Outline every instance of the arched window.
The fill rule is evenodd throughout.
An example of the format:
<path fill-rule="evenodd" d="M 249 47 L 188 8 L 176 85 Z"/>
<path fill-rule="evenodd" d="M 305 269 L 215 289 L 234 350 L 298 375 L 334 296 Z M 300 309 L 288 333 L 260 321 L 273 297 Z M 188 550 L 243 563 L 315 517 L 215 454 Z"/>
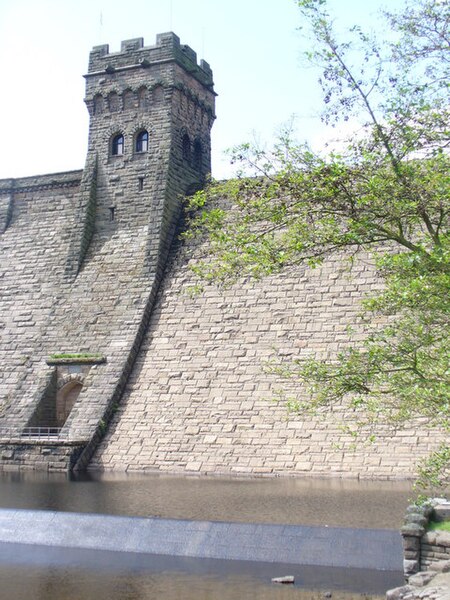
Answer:
<path fill-rule="evenodd" d="M 124 137 L 122 134 L 118 134 L 113 138 L 112 143 L 112 147 L 111 151 L 113 156 L 118 156 L 123 155 L 124 151 Z"/>
<path fill-rule="evenodd" d="M 198 139 L 194 141 L 193 156 L 193 163 L 195 168 L 200 169 L 202 168 L 203 152 L 201 143 Z"/>
<path fill-rule="evenodd" d="M 189 137 L 187 133 L 183 135 L 182 142 L 182 155 L 184 160 L 188 162 L 190 162 L 191 158 L 191 142 Z"/>
<path fill-rule="evenodd" d="M 136 152 L 139 153 L 147 152 L 148 150 L 148 142 L 149 138 L 148 133 L 146 130 L 140 131 L 136 138 Z"/>

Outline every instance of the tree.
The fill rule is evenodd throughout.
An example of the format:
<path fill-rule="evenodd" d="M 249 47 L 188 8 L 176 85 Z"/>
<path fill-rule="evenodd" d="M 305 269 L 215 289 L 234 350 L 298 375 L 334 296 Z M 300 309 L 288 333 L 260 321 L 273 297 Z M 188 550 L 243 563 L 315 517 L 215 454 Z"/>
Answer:
<path fill-rule="evenodd" d="M 367 325 L 367 340 L 361 345 L 353 345 L 331 362 L 313 360 L 272 367 L 287 377 L 298 377 L 308 384 L 310 402 L 294 407 L 298 410 L 312 410 L 347 398 L 353 407 L 363 410 L 369 421 L 399 424 L 417 415 L 446 432 L 450 429 L 449 327 L 450 251 L 449 219 L 450 205 L 450 98 L 450 8 L 448 0 L 420 0 L 406 5 L 402 13 L 385 15 L 392 40 L 381 45 L 354 26 L 351 41 L 337 41 L 325 0 L 299 0 L 298 5 L 305 25 L 312 31 L 315 50 L 308 53 L 308 60 L 322 67 L 321 84 L 324 102 L 323 121 L 332 125 L 342 120 L 359 123 L 359 133 L 339 152 L 315 153 L 306 145 L 294 144 L 288 131 L 282 135 L 270 151 L 244 143 L 233 151 L 232 157 L 243 169 L 238 179 L 212 184 L 193 198 L 189 207 L 194 211 L 186 237 L 205 235 L 209 240 L 207 256 L 194 268 L 203 279 L 229 285 L 241 277 L 259 278 L 304 263 L 315 266 L 330 254 L 343 251 L 353 255 L 362 249 L 373 251 L 376 267 L 385 284 L 383 292 L 364 301 L 363 307 Z M 442 481 L 448 481 L 450 446 L 445 443 L 431 459 L 434 469 L 439 462 Z M 375 316 L 384 317 L 384 327 L 370 326 Z M 233 209 L 224 207 L 224 197 Z"/>

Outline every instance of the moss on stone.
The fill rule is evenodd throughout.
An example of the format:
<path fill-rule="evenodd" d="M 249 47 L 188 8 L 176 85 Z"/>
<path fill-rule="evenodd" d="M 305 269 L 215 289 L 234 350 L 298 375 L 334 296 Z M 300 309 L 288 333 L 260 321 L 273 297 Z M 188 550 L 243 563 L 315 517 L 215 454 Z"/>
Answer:
<path fill-rule="evenodd" d="M 98 364 L 106 362 L 106 358 L 103 354 L 99 353 L 55 353 L 51 354 L 47 360 L 47 364 L 51 365 L 60 364 L 77 364 L 84 363 L 91 364 L 93 363 Z"/>

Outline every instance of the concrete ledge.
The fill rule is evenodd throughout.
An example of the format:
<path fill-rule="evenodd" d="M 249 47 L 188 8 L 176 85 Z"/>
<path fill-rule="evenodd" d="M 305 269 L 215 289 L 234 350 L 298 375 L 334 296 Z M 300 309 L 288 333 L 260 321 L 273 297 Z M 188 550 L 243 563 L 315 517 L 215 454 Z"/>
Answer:
<path fill-rule="evenodd" d="M 361 529 L 199 521 L 113 516 L 96 514 L 7 509 L 1 509 L 0 514 L 0 542 L 58 547 L 185 557 L 248 561 L 258 561 L 301 565 L 395 571 L 402 571 L 402 547 L 400 534 L 393 530 Z"/>

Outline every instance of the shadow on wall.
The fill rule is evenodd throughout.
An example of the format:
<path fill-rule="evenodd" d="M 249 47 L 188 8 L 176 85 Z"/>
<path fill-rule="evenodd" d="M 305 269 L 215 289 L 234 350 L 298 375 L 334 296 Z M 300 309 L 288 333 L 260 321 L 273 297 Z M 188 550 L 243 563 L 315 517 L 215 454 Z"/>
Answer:
<path fill-rule="evenodd" d="M 75 380 L 68 383 L 58 390 L 56 396 L 56 427 L 61 428 L 63 427 L 83 387 L 81 383 Z"/>

